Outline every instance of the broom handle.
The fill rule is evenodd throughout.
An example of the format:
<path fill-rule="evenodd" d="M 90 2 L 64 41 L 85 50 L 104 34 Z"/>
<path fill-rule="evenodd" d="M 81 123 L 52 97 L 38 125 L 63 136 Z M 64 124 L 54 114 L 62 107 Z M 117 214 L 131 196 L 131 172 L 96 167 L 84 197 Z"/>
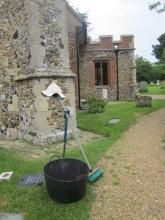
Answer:
<path fill-rule="evenodd" d="M 82 145 L 79 139 L 76 131 L 74 131 L 73 124 L 72 120 L 71 119 L 67 113 L 66 115 L 68 119 L 68 122 L 70 126 L 75 137 L 77 143 L 80 148 L 80 149 L 85 160 L 90 170 L 92 170 L 91 167 L 91 166 L 86 156 Z M 58 97 L 60 102 L 64 111 L 65 111 L 65 108 L 62 102 L 62 101 L 58 95 Z"/>
<path fill-rule="evenodd" d="M 74 129 L 71 120 L 72 122 L 71 118 L 67 115 L 69 124 L 71 128 L 73 133 L 75 136 L 76 141 L 78 146 L 79 146 L 83 156 L 90 170 L 91 170 L 91 166 L 87 158 L 82 145 L 80 141 L 76 131 Z"/>
<path fill-rule="evenodd" d="M 63 154 L 63 159 L 65 156 L 66 147 L 67 141 L 67 133 L 68 121 L 68 117 L 67 116 L 69 115 L 69 111 L 65 110 L 64 113 L 64 141 Z"/>

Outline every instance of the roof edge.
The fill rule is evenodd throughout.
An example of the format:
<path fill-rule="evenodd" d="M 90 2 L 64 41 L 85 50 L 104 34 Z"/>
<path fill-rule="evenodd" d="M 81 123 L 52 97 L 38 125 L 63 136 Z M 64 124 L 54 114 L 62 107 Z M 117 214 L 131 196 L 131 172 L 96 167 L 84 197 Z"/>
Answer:
<path fill-rule="evenodd" d="M 84 22 L 84 20 L 82 16 L 74 10 L 74 8 L 69 4 L 67 0 L 64 0 L 66 4 L 66 6 L 74 15 L 80 22 Z"/>

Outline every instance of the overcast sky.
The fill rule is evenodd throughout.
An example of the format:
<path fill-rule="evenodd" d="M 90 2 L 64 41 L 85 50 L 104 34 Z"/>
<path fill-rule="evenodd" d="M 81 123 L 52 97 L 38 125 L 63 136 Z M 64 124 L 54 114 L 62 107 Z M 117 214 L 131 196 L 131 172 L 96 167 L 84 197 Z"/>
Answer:
<path fill-rule="evenodd" d="M 71 6 L 78 8 L 80 12 L 87 12 L 89 20 L 91 23 L 91 30 L 89 34 L 93 39 L 97 39 L 98 35 L 114 35 L 114 40 L 119 40 L 120 35 L 127 34 L 133 34 L 135 37 L 135 49 L 136 47 L 135 53 L 153 62 L 156 61 L 153 55 L 151 55 L 152 51 L 152 44 L 158 44 L 157 39 L 161 34 L 165 32 L 165 14 L 157 14 L 153 11 L 149 11 L 148 8 L 149 2 L 153 2 L 153 0 L 69 0 Z"/>

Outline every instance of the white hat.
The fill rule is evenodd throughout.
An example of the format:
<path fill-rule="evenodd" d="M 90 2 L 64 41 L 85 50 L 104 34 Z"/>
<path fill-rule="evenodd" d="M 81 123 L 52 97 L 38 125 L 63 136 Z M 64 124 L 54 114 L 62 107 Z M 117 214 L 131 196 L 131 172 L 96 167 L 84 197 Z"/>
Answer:
<path fill-rule="evenodd" d="M 46 96 L 50 97 L 54 95 L 55 94 L 56 94 L 60 96 L 60 98 L 64 99 L 65 97 L 62 92 L 60 87 L 56 84 L 55 83 L 51 83 L 46 90 L 45 90 L 41 92 Z"/>

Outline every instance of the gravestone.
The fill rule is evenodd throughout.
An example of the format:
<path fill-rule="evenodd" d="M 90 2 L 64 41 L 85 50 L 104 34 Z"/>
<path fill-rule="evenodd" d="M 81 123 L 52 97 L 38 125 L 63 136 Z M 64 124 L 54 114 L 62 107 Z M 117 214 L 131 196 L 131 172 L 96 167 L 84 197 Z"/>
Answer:
<path fill-rule="evenodd" d="M 135 106 L 140 107 L 151 107 L 152 105 L 152 97 L 148 96 L 138 96 L 136 100 L 137 105 Z"/>
<path fill-rule="evenodd" d="M 88 110 L 89 109 L 89 105 L 86 99 L 81 99 L 81 106 L 82 110 Z"/>
<path fill-rule="evenodd" d="M 143 81 L 139 83 L 139 92 L 146 92 L 147 90 L 147 82 L 145 81 Z"/>

